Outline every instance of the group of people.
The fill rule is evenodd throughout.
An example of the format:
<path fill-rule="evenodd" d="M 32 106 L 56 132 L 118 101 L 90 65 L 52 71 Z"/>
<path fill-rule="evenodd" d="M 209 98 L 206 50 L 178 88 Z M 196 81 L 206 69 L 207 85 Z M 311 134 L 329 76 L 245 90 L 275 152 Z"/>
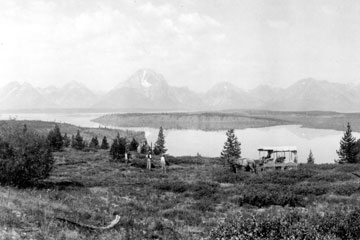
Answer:
<path fill-rule="evenodd" d="M 164 155 L 165 154 L 161 154 L 160 163 L 162 172 L 165 173 L 166 173 L 166 163 Z M 147 160 L 147 169 L 150 170 L 151 170 L 151 163 L 152 155 L 150 151 L 146 156 Z"/>
<path fill-rule="evenodd" d="M 164 154 L 161 154 L 160 161 L 161 169 L 163 173 L 166 173 L 166 163 Z M 150 170 L 151 170 L 151 167 L 152 155 L 150 150 L 146 156 L 147 160 L 147 169 Z M 125 162 L 127 165 L 131 156 L 128 152 L 125 152 L 124 158 L 125 160 Z"/>

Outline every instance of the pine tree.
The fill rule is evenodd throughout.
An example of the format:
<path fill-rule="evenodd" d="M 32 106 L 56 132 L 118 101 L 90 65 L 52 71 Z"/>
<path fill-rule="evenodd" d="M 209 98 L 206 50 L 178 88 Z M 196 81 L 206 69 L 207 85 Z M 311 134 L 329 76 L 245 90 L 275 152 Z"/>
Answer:
<path fill-rule="evenodd" d="M 70 138 L 66 135 L 68 134 L 66 132 L 63 137 L 63 143 L 64 147 L 69 147 L 71 142 Z"/>
<path fill-rule="evenodd" d="M 89 147 L 94 148 L 98 148 L 99 144 L 97 137 L 96 135 L 94 138 L 93 136 L 90 142 Z"/>
<path fill-rule="evenodd" d="M 77 133 L 75 137 L 74 136 L 74 141 L 72 147 L 78 150 L 80 150 L 84 149 L 85 145 L 84 141 L 81 135 L 80 136 L 80 132 L 81 131 L 77 130 Z"/>
<path fill-rule="evenodd" d="M 71 137 L 71 147 L 74 148 L 75 148 L 75 143 L 76 145 L 75 141 L 75 137 L 73 134 Z"/>
<path fill-rule="evenodd" d="M 109 144 L 108 144 L 106 136 L 104 136 L 102 140 L 101 147 L 99 148 L 104 149 L 109 149 Z"/>
<path fill-rule="evenodd" d="M 165 154 L 167 150 L 165 147 L 165 139 L 163 131 L 163 129 L 164 128 L 160 127 L 158 135 L 158 138 L 156 142 L 155 141 L 154 150 L 154 154 L 157 155 L 161 154 Z"/>
<path fill-rule="evenodd" d="M 315 162 L 315 157 L 314 159 L 313 154 L 311 150 L 310 149 L 309 155 L 307 159 L 307 164 L 314 164 Z"/>
<path fill-rule="evenodd" d="M 126 151 L 126 138 L 120 137 L 119 133 L 118 135 L 117 133 L 117 137 L 114 139 L 110 149 L 110 154 L 114 160 L 119 160 L 123 158 Z"/>
<path fill-rule="evenodd" d="M 63 139 L 63 138 L 61 134 L 60 129 L 57 124 L 56 124 L 53 130 L 51 130 L 48 134 L 47 138 L 47 142 L 49 146 L 52 150 L 62 150 L 60 149 L 64 146 Z"/>
<path fill-rule="evenodd" d="M 143 154 L 147 154 L 149 151 L 150 147 L 145 139 L 145 142 L 142 144 L 141 149 L 141 153 Z"/>
<path fill-rule="evenodd" d="M 129 148 L 130 151 L 137 151 L 137 149 L 139 145 L 139 144 L 136 140 L 134 137 L 130 143 Z"/>
<path fill-rule="evenodd" d="M 227 138 L 227 139 L 224 145 L 223 149 L 221 153 L 221 159 L 225 160 L 229 160 L 232 157 L 239 158 L 241 155 L 241 151 L 240 147 L 241 143 L 239 143 L 237 138 L 234 133 L 234 129 L 230 129 L 226 132 Z"/>
<path fill-rule="evenodd" d="M 351 127 L 349 122 L 347 125 L 347 129 L 342 138 L 340 142 L 340 148 L 337 152 L 337 153 L 339 157 L 339 163 L 356 163 L 356 157 L 355 159 L 356 151 L 355 153 L 356 147 L 356 141 L 355 137 L 352 136 L 352 132 Z"/>

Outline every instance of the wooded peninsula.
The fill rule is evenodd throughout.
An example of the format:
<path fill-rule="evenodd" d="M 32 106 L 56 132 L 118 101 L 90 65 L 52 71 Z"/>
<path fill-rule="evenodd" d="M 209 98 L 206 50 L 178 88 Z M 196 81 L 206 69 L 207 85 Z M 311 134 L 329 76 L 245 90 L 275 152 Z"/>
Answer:
<path fill-rule="evenodd" d="M 211 131 L 231 129 L 237 129 L 267 127 L 281 125 L 300 125 L 303 127 L 319 129 L 330 129 L 342 131 L 346 129 L 347 122 L 351 122 L 352 127 L 354 131 L 360 131 L 360 113 L 345 113 L 317 111 L 295 112 L 275 111 L 253 110 L 230 111 L 212 112 L 187 112 L 165 113 L 137 113 L 115 114 L 107 114 L 92 121 L 108 126 L 123 127 L 147 127 L 158 128 L 160 125 L 167 129 L 197 129 L 207 131 Z"/>

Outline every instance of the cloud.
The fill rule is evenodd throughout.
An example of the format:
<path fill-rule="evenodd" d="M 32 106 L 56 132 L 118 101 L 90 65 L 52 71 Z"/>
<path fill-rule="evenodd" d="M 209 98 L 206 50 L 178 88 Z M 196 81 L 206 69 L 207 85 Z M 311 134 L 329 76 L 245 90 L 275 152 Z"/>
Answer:
<path fill-rule="evenodd" d="M 196 12 L 197 13 L 185 13 L 180 15 L 179 17 L 179 21 L 187 26 L 196 30 L 199 30 L 210 27 L 220 27 L 221 25 L 219 22 L 212 18 L 206 15 L 200 15 L 200 14 Z"/>
<path fill-rule="evenodd" d="M 274 29 L 281 30 L 285 29 L 289 27 L 289 23 L 285 21 L 277 20 L 268 20 L 267 22 L 268 26 Z"/>
<path fill-rule="evenodd" d="M 332 16 L 337 14 L 337 13 L 336 9 L 332 6 L 327 5 L 323 5 L 321 8 L 321 10 L 324 14 Z"/>
<path fill-rule="evenodd" d="M 114 6 L 104 2 L 87 4 L 69 12 L 64 10 L 71 9 L 72 5 L 67 2 L 63 2 L 39 0 L 25 3 L 5 0 L 0 2 L 0 67 L 0 79 L 20 81 L 41 82 L 45 85 L 74 80 L 85 82 L 91 87 L 98 86 L 97 80 L 102 79 L 111 86 L 129 75 L 138 68 L 147 67 L 166 73 L 167 69 L 183 68 L 190 73 L 193 65 L 201 61 L 207 66 L 206 61 L 218 54 L 217 46 L 227 37 L 221 28 L 222 24 L 213 18 L 202 12 L 194 12 L 187 9 L 177 8 L 170 4 L 156 5 L 150 2 L 140 5 Z"/>
<path fill-rule="evenodd" d="M 166 16 L 171 14 L 175 12 L 175 9 L 169 5 L 168 4 L 157 6 L 154 5 L 150 2 L 148 2 L 138 7 L 138 10 L 144 14 L 146 14 L 158 16 Z"/>

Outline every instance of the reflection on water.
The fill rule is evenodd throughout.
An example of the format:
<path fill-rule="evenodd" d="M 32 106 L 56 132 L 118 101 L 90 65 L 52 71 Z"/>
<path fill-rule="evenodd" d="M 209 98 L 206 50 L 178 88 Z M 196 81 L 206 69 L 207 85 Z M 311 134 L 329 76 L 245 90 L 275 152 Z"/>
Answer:
<path fill-rule="evenodd" d="M 253 128 L 238 130 L 234 131 L 241 143 L 242 157 L 257 158 L 259 157 L 257 149 L 263 146 L 296 146 L 298 149 L 298 158 L 299 162 L 305 162 L 311 149 L 314 155 L 316 163 L 333 163 L 337 156 L 336 151 L 339 147 L 339 142 L 344 133 L 333 130 L 303 128 L 295 125 L 280 126 L 261 128 Z M 212 131 L 208 132 L 197 130 L 172 130 L 164 130 L 166 145 L 169 154 L 177 156 L 186 155 L 195 155 L 198 153 L 204 156 L 215 157 L 219 156 L 226 138 L 225 131 Z M 145 131 L 148 142 L 155 142 L 157 138 L 158 129 L 148 128 L 131 128 L 132 130 Z M 360 133 L 354 133 L 354 137 L 360 138 Z"/>
<path fill-rule="evenodd" d="M 292 125 L 290 126 L 282 126 L 236 130 L 235 132 L 241 144 L 242 156 L 252 158 L 258 158 L 257 148 L 264 146 L 297 146 L 299 162 L 306 162 L 307 157 L 311 148 L 314 155 L 316 163 L 333 163 L 337 156 L 336 151 L 339 147 L 339 142 L 344 132 L 332 130 L 302 128 L 299 126 Z M 204 156 L 215 157 L 219 156 L 226 138 L 225 131 L 216 131 L 184 130 L 178 130 L 173 129 L 164 131 L 165 135 L 166 145 L 169 154 L 177 156 L 186 155 L 195 155 L 198 153 Z M 66 122 L 77 126 L 90 127 L 99 127 L 98 123 L 91 122 L 91 120 L 104 114 L 102 113 L 84 113 L 74 114 L 53 113 L 49 114 L 1 114 L 0 119 L 7 119 L 16 117 L 16 119 L 20 120 L 24 119 L 62 122 Z M 155 143 L 159 129 L 149 128 L 126 128 L 133 130 L 144 131 L 149 143 Z M 355 138 L 360 138 L 360 133 L 354 133 Z"/>

